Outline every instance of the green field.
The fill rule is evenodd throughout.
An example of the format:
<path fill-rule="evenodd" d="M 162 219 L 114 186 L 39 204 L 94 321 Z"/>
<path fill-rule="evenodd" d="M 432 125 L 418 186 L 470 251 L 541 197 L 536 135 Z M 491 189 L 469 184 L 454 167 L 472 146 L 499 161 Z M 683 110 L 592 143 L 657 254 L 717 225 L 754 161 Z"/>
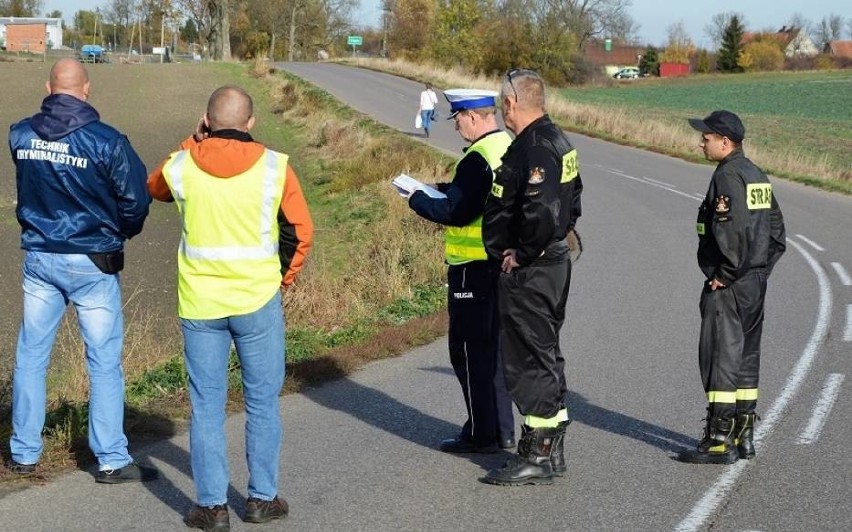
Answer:
<path fill-rule="evenodd" d="M 746 126 L 748 142 L 774 153 L 810 155 L 824 160 L 832 167 L 852 175 L 852 70 L 825 72 L 766 73 L 734 75 L 699 75 L 682 78 L 632 80 L 607 87 L 588 87 L 560 89 L 561 95 L 571 101 L 603 107 L 617 107 L 627 109 L 628 115 L 638 120 L 654 119 L 671 124 L 683 124 L 687 117 L 702 117 L 716 109 L 728 109 L 740 115 Z"/>

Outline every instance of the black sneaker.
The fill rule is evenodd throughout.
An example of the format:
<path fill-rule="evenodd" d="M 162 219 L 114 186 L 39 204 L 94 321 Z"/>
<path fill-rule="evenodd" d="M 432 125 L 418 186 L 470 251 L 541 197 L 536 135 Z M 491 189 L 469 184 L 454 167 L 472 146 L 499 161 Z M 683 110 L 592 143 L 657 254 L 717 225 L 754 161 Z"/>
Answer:
<path fill-rule="evenodd" d="M 112 470 L 102 470 L 97 472 L 94 479 L 99 483 L 116 484 L 134 482 L 143 482 L 152 480 L 157 478 L 158 474 L 157 470 L 149 467 L 142 466 L 133 462 L 121 468 Z"/>
<path fill-rule="evenodd" d="M 34 473 L 36 468 L 36 464 L 23 464 L 10 460 L 6 466 L 9 471 L 15 474 L 24 476 L 25 475 L 30 475 Z"/>
<path fill-rule="evenodd" d="M 196 505 L 187 515 L 184 519 L 184 523 L 191 528 L 198 528 L 205 531 L 220 532 L 229 532 L 230 528 L 227 505 L 217 505 L 209 507 L 205 507 Z"/>
<path fill-rule="evenodd" d="M 280 499 L 277 495 L 272 501 L 266 501 L 253 497 L 247 498 L 246 508 L 245 521 L 252 523 L 264 523 L 272 520 L 286 517 L 289 512 L 289 506 L 285 499 Z"/>

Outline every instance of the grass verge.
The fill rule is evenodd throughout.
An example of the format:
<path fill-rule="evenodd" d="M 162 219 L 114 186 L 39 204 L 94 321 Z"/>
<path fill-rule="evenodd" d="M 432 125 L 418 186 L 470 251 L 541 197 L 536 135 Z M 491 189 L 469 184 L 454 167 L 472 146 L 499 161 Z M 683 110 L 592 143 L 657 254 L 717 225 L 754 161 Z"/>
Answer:
<path fill-rule="evenodd" d="M 551 117 L 564 129 L 618 143 L 661 153 L 693 162 L 706 163 L 697 145 L 698 135 L 687 124 L 686 117 L 704 117 L 713 109 L 730 107 L 742 116 L 749 132 L 745 146 L 749 157 L 769 174 L 831 191 L 852 195 L 852 92 L 844 90 L 852 81 L 852 71 L 788 73 L 788 72 L 733 75 L 703 75 L 684 78 L 630 80 L 622 83 L 610 82 L 604 85 L 549 90 L 547 109 Z M 428 81 L 439 87 L 470 87 L 499 89 L 501 78 L 472 75 L 459 68 L 449 69 L 432 65 L 368 58 L 342 59 L 347 64 L 387 72 L 423 82 Z"/>

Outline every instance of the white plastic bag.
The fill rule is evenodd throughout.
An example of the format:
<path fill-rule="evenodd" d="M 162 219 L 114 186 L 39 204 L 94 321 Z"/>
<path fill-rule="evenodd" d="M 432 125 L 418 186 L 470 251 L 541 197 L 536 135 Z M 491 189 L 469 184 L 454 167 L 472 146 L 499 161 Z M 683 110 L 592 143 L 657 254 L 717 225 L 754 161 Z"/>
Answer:
<path fill-rule="evenodd" d="M 419 129 L 423 127 L 421 113 L 418 111 L 416 115 L 415 122 L 415 129 Z"/>

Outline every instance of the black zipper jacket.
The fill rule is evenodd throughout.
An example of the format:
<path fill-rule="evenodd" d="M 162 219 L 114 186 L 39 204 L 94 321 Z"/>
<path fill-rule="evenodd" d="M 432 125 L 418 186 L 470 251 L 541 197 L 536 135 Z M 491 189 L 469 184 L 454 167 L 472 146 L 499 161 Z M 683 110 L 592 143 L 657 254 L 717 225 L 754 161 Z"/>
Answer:
<path fill-rule="evenodd" d="M 490 259 L 502 260 L 503 250 L 516 249 L 516 260 L 520 266 L 528 265 L 541 256 L 550 245 L 563 240 L 581 214 L 581 195 L 583 186 L 578 169 L 577 153 L 564 133 L 545 115 L 530 124 L 515 138 L 502 159 L 502 166 L 497 170 L 492 191 L 487 200 L 483 220 L 483 240 Z"/>
<path fill-rule="evenodd" d="M 697 256 L 699 266 L 708 280 L 714 278 L 728 286 L 753 269 L 762 269 L 769 273 L 786 249 L 785 230 L 783 216 L 768 179 L 764 172 L 747 158 L 741 149 L 737 149 L 719 163 L 712 177 L 707 194 L 699 209 L 697 228 L 699 239 Z"/>

